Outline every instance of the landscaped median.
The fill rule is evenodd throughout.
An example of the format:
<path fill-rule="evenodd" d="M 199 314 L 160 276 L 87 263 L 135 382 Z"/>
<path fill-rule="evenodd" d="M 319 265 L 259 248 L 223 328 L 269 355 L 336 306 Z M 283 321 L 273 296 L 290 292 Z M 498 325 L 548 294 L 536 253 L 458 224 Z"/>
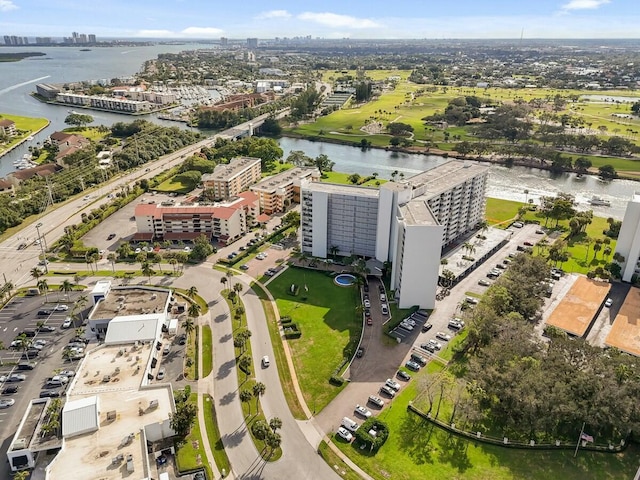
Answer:
<path fill-rule="evenodd" d="M 233 333 L 239 389 L 239 395 L 246 424 L 256 448 L 265 461 L 276 461 L 283 455 L 280 446 L 281 438 L 277 431 L 281 426 L 281 420 L 275 417 L 267 421 L 260 406 L 260 397 L 266 392 L 266 386 L 260 382 L 256 382 L 255 378 L 250 377 L 252 372 L 252 353 L 250 340 L 251 332 L 246 328 L 247 324 L 245 310 L 237 291 L 232 287 L 223 292 L 223 296 L 228 304 L 232 319 Z"/>

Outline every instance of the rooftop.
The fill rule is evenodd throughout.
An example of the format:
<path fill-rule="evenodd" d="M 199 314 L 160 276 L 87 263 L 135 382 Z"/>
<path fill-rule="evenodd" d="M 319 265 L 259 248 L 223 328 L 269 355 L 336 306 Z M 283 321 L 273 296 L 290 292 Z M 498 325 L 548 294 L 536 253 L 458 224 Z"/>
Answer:
<path fill-rule="evenodd" d="M 611 287 L 609 283 L 595 280 L 580 276 L 573 284 L 562 300 L 555 308 L 545 323 L 561 329 L 573 335 L 580 337 L 584 335 L 606 297 Z"/>
<path fill-rule="evenodd" d="M 453 188 L 463 182 L 479 175 L 488 173 L 490 167 L 485 165 L 470 161 L 452 160 L 409 178 L 403 182 L 411 184 L 413 190 L 419 190 L 418 195 L 424 195 L 428 198 L 438 195 Z"/>
<path fill-rule="evenodd" d="M 615 318 L 610 332 L 605 341 L 606 346 L 615 347 L 622 351 L 636 356 L 640 356 L 640 289 L 632 287 L 628 293 Z"/>
<path fill-rule="evenodd" d="M 438 221 L 433 215 L 426 201 L 415 199 L 399 207 L 401 213 L 406 225 L 439 225 Z"/>
<path fill-rule="evenodd" d="M 111 289 L 109 295 L 105 298 L 100 300 L 90 315 L 90 319 L 111 318 L 118 316 L 125 316 L 158 313 L 163 313 L 167 305 L 170 292 L 169 290 L 149 287 L 116 287 Z"/>
<path fill-rule="evenodd" d="M 110 322 L 104 342 L 108 345 L 113 345 L 126 343 L 154 341 L 158 337 L 165 319 L 165 313 L 136 315 L 114 317 Z"/>
<path fill-rule="evenodd" d="M 220 181 L 229 180 L 236 176 L 249 167 L 257 163 L 261 163 L 261 159 L 254 157 L 236 157 L 231 160 L 229 164 L 220 164 L 215 167 L 213 173 L 203 175 L 202 180 L 203 182 L 216 180 Z"/>
<path fill-rule="evenodd" d="M 61 443 L 61 439 L 54 435 L 43 437 L 40 433 L 42 423 L 45 419 L 46 410 L 53 400 L 51 399 L 34 399 L 30 404 L 19 428 L 16 432 L 8 451 L 16 451 L 25 449 L 29 449 L 33 451 L 41 451 L 59 447 Z"/>
<path fill-rule="evenodd" d="M 156 440 L 150 436 L 152 430 L 164 429 L 162 435 L 168 437 L 172 434 L 167 430 L 169 414 L 175 411 L 171 384 L 146 385 L 145 371 L 152 349 L 150 343 L 136 347 L 102 346 L 90 352 L 82 364 L 70 387 L 67 401 L 74 402 L 98 396 L 100 405 L 99 430 L 65 439 L 64 447 L 48 468 L 48 479 L 68 478 L 73 471 L 73 477 L 88 480 L 136 478 L 146 478 L 150 476 L 147 460 L 147 440 Z M 114 459 L 120 454 L 133 456 L 134 476 L 126 470 L 126 460 L 114 463 Z"/>
<path fill-rule="evenodd" d="M 308 190 L 333 194 L 340 194 L 352 196 L 364 196 L 376 198 L 379 196 L 379 188 L 357 186 L 353 185 L 336 184 L 321 182 L 313 182 L 306 186 L 304 190 Z"/>
<path fill-rule="evenodd" d="M 312 176 L 320 177 L 320 173 L 316 167 L 294 167 L 294 168 L 287 170 L 266 178 L 254 185 L 250 187 L 252 191 L 258 190 L 266 192 L 273 192 L 288 185 L 305 178 Z"/>

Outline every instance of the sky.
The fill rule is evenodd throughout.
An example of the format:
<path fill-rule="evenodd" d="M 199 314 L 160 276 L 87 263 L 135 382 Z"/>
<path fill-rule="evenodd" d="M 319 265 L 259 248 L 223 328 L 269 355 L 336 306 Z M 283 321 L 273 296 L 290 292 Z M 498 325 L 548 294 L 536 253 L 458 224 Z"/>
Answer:
<path fill-rule="evenodd" d="M 242 0 L 236 3 L 225 0 L 110 0 L 103 1 L 51 0 L 0 0 L 0 35 L 69 37 L 73 31 L 106 37 L 183 39 L 216 39 L 223 36 L 233 39 L 308 36 L 326 38 L 379 38 L 383 39 L 420 38 L 438 39 L 449 38 L 526 38 L 638 38 L 640 31 L 640 0 L 419 0 L 324 0 L 320 2 L 296 1 Z"/>

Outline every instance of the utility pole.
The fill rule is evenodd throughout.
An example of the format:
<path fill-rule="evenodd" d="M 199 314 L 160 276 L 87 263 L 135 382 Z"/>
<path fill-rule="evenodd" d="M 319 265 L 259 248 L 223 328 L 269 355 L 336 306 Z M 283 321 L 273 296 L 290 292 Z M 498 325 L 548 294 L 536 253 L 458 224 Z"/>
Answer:
<path fill-rule="evenodd" d="M 38 229 L 43 225 L 41 222 L 35 225 L 36 228 L 42 256 L 45 269 L 45 274 L 48 274 L 48 268 L 46 256 L 44 246 L 44 242 L 40 234 L 40 230 Z"/>

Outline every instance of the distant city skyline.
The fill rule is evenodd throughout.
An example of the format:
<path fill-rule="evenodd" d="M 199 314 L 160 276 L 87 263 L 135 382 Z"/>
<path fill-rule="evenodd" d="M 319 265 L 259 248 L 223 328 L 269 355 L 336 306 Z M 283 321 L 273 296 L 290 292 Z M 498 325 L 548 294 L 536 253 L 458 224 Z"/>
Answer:
<path fill-rule="evenodd" d="M 397 0 L 393 2 L 354 0 L 346 1 L 326 0 L 318 7 L 291 0 L 276 2 L 245 0 L 241 5 L 225 2 L 195 2 L 188 0 L 138 0 L 134 1 L 112 0 L 101 9 L 96 4 L 71 0 L 0 0 L 0 35 L 66 37 L 73 31 L 89 31 L 102 38 L 215 39 L 222 37 L 237 39 L 252 37 L 263 38 L 290 37 L 410 39 L 425 38 L 518 38 L 522 35 L 527 38 L 638 38 L 637 26 L 640 22 L 640 11 L 636 0 L 537 0 L 533 2 L 522 2 L 515 0 L 494 0 L 482 2 L 475 0 L 459 0 L 454 4 L 429 0 Z"/>

